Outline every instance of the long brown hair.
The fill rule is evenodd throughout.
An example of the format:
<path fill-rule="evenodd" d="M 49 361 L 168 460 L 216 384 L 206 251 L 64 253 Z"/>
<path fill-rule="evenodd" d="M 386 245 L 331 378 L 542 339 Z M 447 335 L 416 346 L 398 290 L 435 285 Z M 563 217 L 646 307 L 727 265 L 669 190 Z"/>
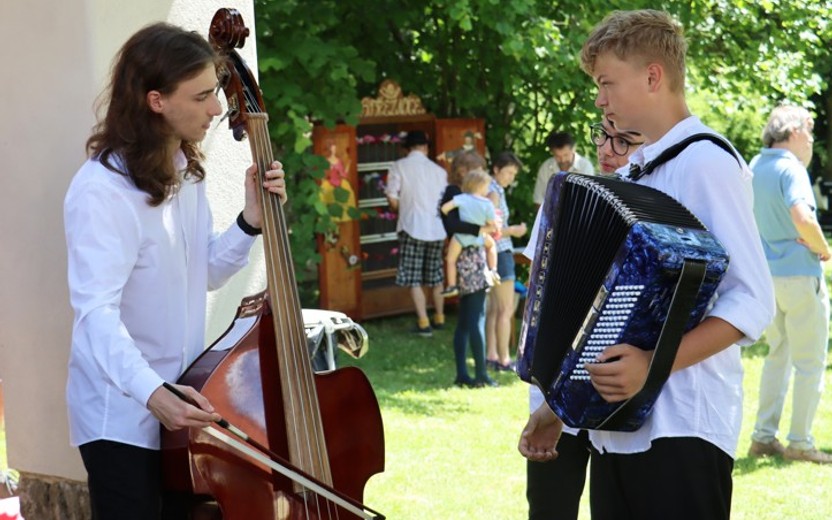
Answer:
<path fill-rule="evenodd" d="M 166 23 L 156 23 L 143 28 L 129 39 L 118 53 L 112 71 L 109 85 L 99 100 L 99 110 L 106 110 L 105 118 L 99 120 L 86 144 L 88 155 L 101 161 L 109 170 L 130 177 L 137 187 L 148 194 L 148 204 L 157 206 L 178 189 L 180 180 L 173 162 L 172 152 L 167 145 L 171 131 L 163 116 L 152 111 L 146 101 L 147 92 L 155 90 L 164 95 L 173 93 L 181 82 L 194 78 L 209 65 L 218 63 L 218 57 L 209 43 L 200 35 Z M 182 141 L 181 149 L 187 159 L 186 176 L 201 181 L 206 173 L 200 163 L 203 157 L 197 143 Z"/>

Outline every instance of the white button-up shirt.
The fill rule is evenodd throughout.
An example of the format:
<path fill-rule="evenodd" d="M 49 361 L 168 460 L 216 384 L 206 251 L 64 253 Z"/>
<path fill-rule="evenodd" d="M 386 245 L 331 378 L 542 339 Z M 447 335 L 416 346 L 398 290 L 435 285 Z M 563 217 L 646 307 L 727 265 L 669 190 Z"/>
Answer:
<path fill-rule="evenodd" d="M 424 153 L 414 150 L 408 156 L 393 163 L 388 173 L 386 195 L 399 201 L 397 231 L 404 231 L 413 238 L 424 241 L 433 241 L 442 240 L 447 236 L 439 213 L 439 203 L 447 185 L 447 172 L 428 158 Z"/>
<path fill-rule="evenodd" d="M 540 167 L 537 174 L 535 186 L 533 192 L 533 200 L 535 204 L 542 205 L 544 201 L 545 195 L 549 180 L 560 171 L 558 164 L 554 157 L 549 157 Z M 595 172 L 592 162 L 579 154 L 575 152 L 575 157 L 570 172 L 586 174 L 592 176 Z"/>
<path fill-rule="evenodd" d="M 743 161 L 742 169 L 734 157 L 709 141 L 701 141 L 691 144 L 675 158 L 659 167 L 651 174 L 637 181 L 666 193 L 683 204 L 720 240 L 730 256 L 730 265 L 717 291 L 718 296 L 707 315 L 721 318 L 741 331 L 746 336 L 737 343 L 702 361 L 671 375 L 660 393 L 653 411 L 643 426 L 635 432 L 590 431 L 590 439 L 599 452 L 634 453 L 648 451 L 653 439 L 669 437 L 697 437 L 708 441 L 734 458 L 741 426 L 743 371 L 739 345 L 749 346 L 760 337 L 774 315 L 773 288 L 752 210 L 753 205 L 752 174 Z M 692 116 L 677 124 L 657 142 L 640 148 L 630 156 L 630 161 L 641 166 L 653 159 L 670 146 L 695 133 L 717 133 Z M 536 226 L 524 255 L 533 257 L 537 231 Z M 532 403 L 540 402 L 541 395 L 532 395 Z M 618 171 L 626 176 L 627 167 Z"/>
<path fill-rule="evenodd" d="M 146 408 L 147 399 L 165 381 L 174 382 L 203 350 L 207 291 L 219 287 L 247 263 L 254 237 L 248 236 L 234 223 L 224 234 L 214 234 L 204 184 L 184 181 L 178 193 L 154 208 L 147 203 L 148 194 L 136 188 L 130 178 L 114 173 L 95 160 L 89 160 L 77 171 L 65 199 L 64 212 L 68 257 L 68 279 L 71 303 L 75 313 L 67 388 L 71 443 L 75 446 L 102 439 L 158 450 L 160 439 L 160 424 Z M 184 167 L 184 156 L 177 157 L 177 167 Z"/>

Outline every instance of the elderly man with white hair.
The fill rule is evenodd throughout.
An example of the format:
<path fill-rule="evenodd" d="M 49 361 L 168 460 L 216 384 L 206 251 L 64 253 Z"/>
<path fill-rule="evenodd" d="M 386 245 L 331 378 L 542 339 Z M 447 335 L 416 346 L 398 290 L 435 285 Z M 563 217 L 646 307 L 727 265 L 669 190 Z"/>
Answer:
<path fill-rule="evenodd" d="M 812 158 L 813 122 L 808 110 L 799 107 L 783 105 L 774 109 L 762 134 L 764 147 L 750 164 L 753 171 L 754 211 L 775 289 L 776 315 L 766 332 L 770 350 L 765 360 L 760 386 L 759 405 L 749 456 L 754 457 L 777 455 L 789 460 L 808 461 L 823 464 L 832 463 L 832 455 L 817 450 L 810 432 L 822 392 L 828 340 L 829 299 L 822 265 L 832 254 L 815 215 L 816 203 L 807 168 Z M 776 437 L 792 370 L 794 374 L 792 414 L 786 449 Z"/>

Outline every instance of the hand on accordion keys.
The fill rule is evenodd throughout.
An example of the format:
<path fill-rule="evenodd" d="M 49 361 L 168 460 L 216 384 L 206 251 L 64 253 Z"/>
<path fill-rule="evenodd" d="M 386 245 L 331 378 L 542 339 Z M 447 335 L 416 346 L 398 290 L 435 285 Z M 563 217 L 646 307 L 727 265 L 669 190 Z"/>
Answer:
<path fill-rule="evenodd" d="M 528 421 L 521 434 L 518 449 L 523 456 L 532 461 L 543 462 L 556 459 L 558 455 L 556 449 L 563 427 L 563 423 L 553 412 L 545 402 L 536 411 L 531 414 Z"/>
<path fill-rule="evenodd" d="M 653 351 L 640 349 L 628 344 L 618 344 L 606 348 L 598 357 L 598 363 L 588 363 L 584 366 L 590 375 L 592 385 L 605 401 L 612 403 L 623 401 L 635 395 L 644 386 L 652 357 Z"/>

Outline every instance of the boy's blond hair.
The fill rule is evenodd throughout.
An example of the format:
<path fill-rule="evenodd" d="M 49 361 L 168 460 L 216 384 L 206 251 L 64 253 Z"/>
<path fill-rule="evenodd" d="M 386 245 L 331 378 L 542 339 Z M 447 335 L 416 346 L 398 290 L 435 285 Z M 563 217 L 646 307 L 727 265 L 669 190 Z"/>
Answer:
<path fill-rule="evenodd" d="M 461 188 L 464 193 L 473 193 L 477 191 L 477 189 L 485 184 L 490 183 L 491 177 L 483 169 L 477 169 L 470 171 L 464 176 Z"/>
<path fill-rule="evenodd" d="M 646 9 L 630 11 L 615 11 L 606 16 L 594 29 L 582 48 L 581 55 L 581 66 L 586 73 L 593 77 L 596 60 L 600 55 L 611 51 L 619 60 L 639 60 L 641 64 L 658 63 L 662 65 L 667 76 L 670 90 L 674 92 L 682 92 L 685 84 L 685 57 L 687 49 L 683 27 L 666 12 Z"/>

